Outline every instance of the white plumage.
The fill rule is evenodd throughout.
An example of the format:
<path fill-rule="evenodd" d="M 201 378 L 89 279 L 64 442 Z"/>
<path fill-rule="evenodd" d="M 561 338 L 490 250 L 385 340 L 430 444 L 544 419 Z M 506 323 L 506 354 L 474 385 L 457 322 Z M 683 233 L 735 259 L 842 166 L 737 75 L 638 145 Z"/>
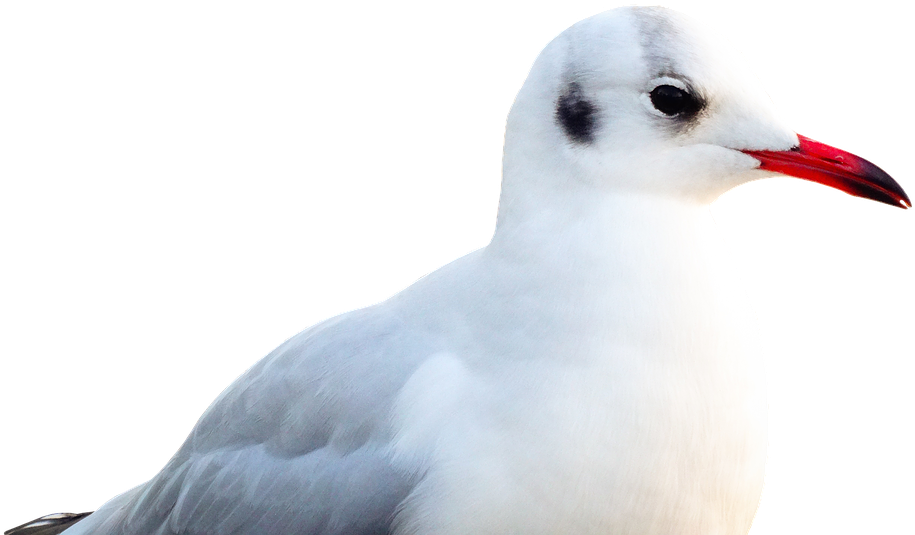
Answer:
<path fill-rule="evenodd" d="M 491 244 L 431 274 L 384 303 L 330 319 L 294 337 L 248 371 L 214 402 L 167 466 L 149 482 L 118 496 L 66 534 L 369 534 L 566 533 L 735 534 L 748 531 L 762 488 L 766 444 L 765 389 L 745 302 L 718 248 L 707 203 L 735 185 L 763 176 L 758 159 L 742 151 L 787 151 L 798 144 L 797 136 L 777 120 L 766 99 L 681 16 L 659 8 L 625 8 L 588 18 L 557 37 L 538 58 L 508 117 L 498 225 Z M 696 106 L 670 115 L 659 108 L 654 89 L 669 85 L 695 99 Z"/>

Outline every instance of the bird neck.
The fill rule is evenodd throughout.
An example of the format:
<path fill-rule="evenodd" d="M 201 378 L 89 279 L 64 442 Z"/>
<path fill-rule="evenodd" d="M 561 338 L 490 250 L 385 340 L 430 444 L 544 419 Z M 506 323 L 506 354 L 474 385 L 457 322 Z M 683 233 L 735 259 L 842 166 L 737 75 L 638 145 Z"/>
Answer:
<path fill-rule="evenodd" d="M 578 262 L 586 261 L 596 269 L 605 270 L 604 264 L 618 265 L 630 259 L 652 260 L 651 265 L 663 261 L 679 264 L 706 253 L 717 235 L 709 207 L 693 200 L 632 192 L 606 191 L 582 186 L 562 189 L 542 188 L 528 190 L 524 195 L 502 196 L 499 217 L 493 239 L 488 249 L 497 254 L 523 262 L 545 263 L 557 258 Z"/>
<path fill-rule="evenodd" d="M 533 325 L 554 325 L 558 331 L 574 333 L 579 340 L 633 340 L 633 344 L 671 348 L 651 353 L 666 358 L 717 359 L 719 353 L 697 347 L 684 358 L 682 339 L 693 337 L 715 346 L 722 330 L 719 326 L 746 312 L 734 271 L 722 255 L 709 207 L 663 197 L 617 194 L 553 199 L 543 202 L 541 210 L 524 212 L 525 217 L 502 219 L 485 254 L 503 275 L 497 282 L 502 292 L 521 297 L 507 301 L 523 308 L 524 318 Z M 528 334 L 532 341 L 547 347 L 549 340 L 539 340 L 537 332 Z"/>

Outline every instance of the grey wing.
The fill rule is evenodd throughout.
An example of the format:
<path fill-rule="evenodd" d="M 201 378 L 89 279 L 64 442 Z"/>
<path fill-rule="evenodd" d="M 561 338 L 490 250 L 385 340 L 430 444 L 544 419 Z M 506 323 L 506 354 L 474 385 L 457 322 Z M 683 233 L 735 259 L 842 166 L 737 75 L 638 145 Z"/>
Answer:
<path fill-rule="evenodd" d="M 289 340 L 239 378 L 201 417 L 188 439 L 163 470 L 149 482 L 118 497 L 66 532 L 66 535 L 100 534 L 245 534 L 360 535 L 388 533 L 397 507 L 414 486 L 415 472 L 392 464 L 388 446 L 390 441 L 389 414 L 395 396 L 421 359 L 432 352 L 415 332 L 408 337 L 397 319 L 369 308 L 329 320 Z"/>

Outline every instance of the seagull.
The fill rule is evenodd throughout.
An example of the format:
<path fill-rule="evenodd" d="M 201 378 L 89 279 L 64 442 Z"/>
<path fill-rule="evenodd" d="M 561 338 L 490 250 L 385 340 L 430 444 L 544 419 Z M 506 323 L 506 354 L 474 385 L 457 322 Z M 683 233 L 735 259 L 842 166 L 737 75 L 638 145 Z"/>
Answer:
<path fill-rule="evenodd" d="M 384 302 L 326 320 L 291 338 L 247 371 L 212 403 L 166 466 L 151 480 L 117 496 L 90 515 L 49 515 L 6 532 L 13 535 L 318 534 L 531 534 L 600 533 L 728 535 L 748 533 L 762 492 L 767 440 L 765 376 L 753 331 L 752 311 L 718 241 L 708 203 L 735 186 L 775 174 L 794 176 L 903 209 L 912 205 L 903 188 L 882 170 L 862 158 L 799 135 L 781 123 L 769 100 L 740 65 L 682 14 L 656 7 L 625 7 L 579 21 L 549 43 L 534 64 L 509 113 L 505 138 L 502 191 L 492 243 L 439 269 Z"/>

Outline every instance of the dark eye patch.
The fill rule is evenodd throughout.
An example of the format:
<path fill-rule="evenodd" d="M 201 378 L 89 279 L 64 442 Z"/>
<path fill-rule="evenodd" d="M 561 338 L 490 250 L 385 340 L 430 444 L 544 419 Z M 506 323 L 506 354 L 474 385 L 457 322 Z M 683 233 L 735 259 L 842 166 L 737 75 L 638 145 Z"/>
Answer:
<path fill-rule="evenodd" d="M 596 125 L 597 107 L 590 101 L 586 99 L 578 83 L 572 82 L 566 87 L 564 92 L 557 99 L 555 115 L 556 119 L 566 134 L 572 141 L 583 144 L 592 142 Z"/>

